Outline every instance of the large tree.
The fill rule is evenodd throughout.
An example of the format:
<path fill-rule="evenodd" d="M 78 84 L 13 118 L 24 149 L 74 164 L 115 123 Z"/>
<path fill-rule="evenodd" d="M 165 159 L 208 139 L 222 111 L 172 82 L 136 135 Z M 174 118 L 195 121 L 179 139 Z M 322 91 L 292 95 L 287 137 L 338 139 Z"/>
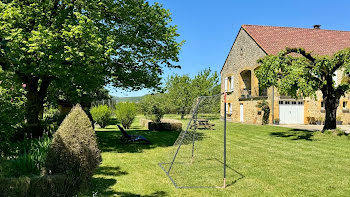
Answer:
<path fill-rule="evenodd" d="M 339 105 L 340 97 L 345 95 L 350 89 L 350 49 L 345 49 L 338 52 L 331 56 L 315 56 L 301 48 L 287 48 L 276 55 L 269 55 L 257 60 L 261 65 L 259 69 L 256 71 L 256 75 L 262 87 L 268 87 L 273 86 L 277 87 L 280 93 L 283 94 L 289 95 L 295 98 L 304 97 L 312 97 L 316 99 L 316 92 L 321 90 L 325 108 L 325 124 L 323 130 L 336 128 L 336 111 Z M 333 77 L 338 69 L 343 73 L 341 83 L 337 85 L 333 79 Z M 297 54 L 299 55 L 290 55 L 291 53 Z"/>
<path fill-rule="evenodd" d="M 99 88 L 103 85 L 109 83 L 117 87 L 136 89 L 147 88 L 159 88 L 161 74 L 164 66 L 171 67 L 178 67 L 173 63 L 178 61 L 178 56 L 181 44 L 177 42 L 176 26 L 168 25 L 171 21 L 170 12 L 158 4 L 151 5 L 143 0 L 101 0 L 97 1 L 77 0 L 8 0 L 0 2 L 0 65 L 4 71 L 14 73 L 21 83 L 25 84 L 26 110 L 25 114 L 29 133 L 36 137 L 41 135 L 38 116 L 47 97 L 48 90 L 51 84 L 60 87 L 73 86 L 79 91 L 89 92 Z"/>

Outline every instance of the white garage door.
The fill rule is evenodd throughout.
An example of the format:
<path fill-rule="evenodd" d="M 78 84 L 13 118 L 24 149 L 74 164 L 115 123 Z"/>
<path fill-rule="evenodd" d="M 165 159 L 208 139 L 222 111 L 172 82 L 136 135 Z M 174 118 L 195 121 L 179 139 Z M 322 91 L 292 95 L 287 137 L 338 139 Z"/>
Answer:
<path fill-rule="evenodd" d="M 279 112 L 280 124 L 304 124 L 304 102 L 302 101 L 292 101 L 288 100 L 290 101 L 279 101 Z"/>

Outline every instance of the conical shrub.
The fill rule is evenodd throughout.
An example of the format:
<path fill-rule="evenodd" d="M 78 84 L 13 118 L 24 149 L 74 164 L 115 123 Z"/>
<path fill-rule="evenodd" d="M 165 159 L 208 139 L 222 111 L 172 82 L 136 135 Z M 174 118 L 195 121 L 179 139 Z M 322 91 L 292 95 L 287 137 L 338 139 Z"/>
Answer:
<path fill-rule="evenodd" d="M 51 174 L 63 174 L 71 177 L 76 181 L 73 183 L 76 187 L 80 187 L 90 180 L 95 170 L 101 162 L 101 158 L 100 151 L 98 147 L 96 137 L 90 121 L 88 117 L 79 104 L 78 103 L 71 111 L 64 120 L 55 134 L 54 134 L 52 143 L 48 151 L 46 162 L 46 173 Z"/>

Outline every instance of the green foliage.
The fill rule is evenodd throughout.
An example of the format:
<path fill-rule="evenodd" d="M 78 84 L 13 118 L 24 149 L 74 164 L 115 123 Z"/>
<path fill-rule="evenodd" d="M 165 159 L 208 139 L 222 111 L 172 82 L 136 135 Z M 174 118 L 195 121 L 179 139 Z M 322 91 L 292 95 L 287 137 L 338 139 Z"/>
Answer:
<path fill-rule="evenodd" d="M 174 109 L 177 113 L 181 113 L 182 117 L 190 111 L 194 102 L 195 96 L 192 88 L 191 85 L 192 80 L 191 79 L 188 75 L 184 75 L 180 76 L 176 74 L 167 79 L 166 88 L 168 92 L 169 96 L 169 105 L 170 103 L 172 109 Z"/>
<path fill-rule="evenodd" d="M 46 166 L 46 170 L 48 174 L 62 174 L 73 177 L 76 182 L 74 186 L 78 187 L 85 185 L 85 183 L 91 179 L 94 171 L 99 165 L 101 161 L 100 151 L 98 147 L 94 130 L 93 130 L 89 119 L 81 107 L 77 104 L 71 111 L 62 123 L 58 130 L 54 135 L 53 140 L 47 155 Z"/>
<path fill-rule="evenodd" d="M 14 196 L 18 197 L 35 196 L 73 196 L 71 194 L 75 193 L 77 188 L 76 188 L 71 184 L 74 180 L 70 177 L 62 175 L 55 175 L 51 176 L 38 176 L 30 177 L 8 178 L 4 178 L 0 179 L 0 189 L 2 196 Z"/>
<path fill-rule="evenodd" d="M 184 75 L 180 76 L 178 75 L 174 75 L 169 78 L 166 83 L 166 88 L 168 92 L 169 98 L 169 102 L 171 109 L 180 114 L 182 119 L 186 113 L 187 115 L 192 108 L 196 98 L 200 96 L 209 96 L 219 94 L 220 92 L 219 76 L 216 72 L 212 73 L 211 69 L 205 69 L 197 74 L 192 80 L 188 75 Z M 216 112 L 220 107 L 220 102 L 216 102 Z M 215 103 L 212 104 L 215 105 Z"/>
<path fill-rule="evenodd" d="M 45 136 L 39 139 L 26 139 L 18 144 L 18 148 L 19 154 L 15 159 L 10 160 L 10 165 L 8 168 L 7 176 L 16 177 L 20 176 L 33 175 L 39 175 L 43 168 L 45 164 L 47 152 L 49 147 L 51 143 L 51 139 L 47 136 Z"/>
<path fill-rule="evenodd" d="M 164 94 L 158 93 L 160 94 L 148 95 L 144 96 L 140 102 L 139 105 L 141 109 L 141 110 L 145 116 L 155 122 L 160 122 L 164 115 L 168 110 L 168 106 L 169 104 L 167 96 L 167 94 L 162 93 Z"/>
<path fill-rule="evenodd" d="M 257 69 L 256 73 L 260 86 L 264 88 L 272 86 L 276 86 L 281 94 L 290 95 L 295 98 L 310 96 L 316 98 L 316 91 L 321 91 L 324 99 L 326 112 L 325 123 L 324 129 L 335 129 L 336 110 L 339 105 L 339 101 L 340 97 L 345 95 L 350 89 L 350 48 L 342 50 L 331 56 L 314 56 L 301 48 L 287 48 L 276 55 L 269 55 L 257 60 L 261 65 L 259 69 Z M 343 77 L 340 84 L 337 85 L 333 79 L 336 71 L 343 71 Z M 297 53 L 301 55 L 296 57 L 289 55 L 291 53 Z"/>
<path fill-rule="evenodd" d="M 111 118 L 112 112 L 107 105 L 98 105 L 100 106 L 95 106 L 91 108 L 90 112 L 92 116 L 94 121 L 102 127 L 100 128 L 104 128 L 108 125 Z"/>
<path fill-rule="evenodd" d="M 24 115 L 23 110 L 25 99 L 22 95 L 23 91 L 24 93 L 23 87 L 15 83 L 16 79 L 13 74 L 9 73 L 2 72 L 0 68 L 0 157 L 6 157 L 12 155 L 13 151 L 15 151 L 15 147 L 13 147 L 11 141 L 13 141 L 16 133 L 21 131 L 22 125 L 24 121 Z"/>
<path fill-rule="evenodd" d="M 262 122 L 263 126 L 264 124 L 268 124 L 269 122 L 270 109 L 269 106 L 268 102 L 265 100 L 259 102 L 257 102 L 259 103 L 255 106 L 262 109 L 261 110 L 265 113 L 263 113 Z"/>
<path fill-rule="evenodd" d="M 115 114 L 118 120 L 120 121 L 124 128 L 129 129 L 136 116 L 137 111 L 137 107 L 135 103 L 129 102 L 120 102 L 116 104 L 115 109 Z"/>
<path fill-rule="evenodd" d="M 175 40 L 179 35 L 176 26 L 170 25 L 172 14 L 157 3 L 150 5 L 146 0 L 90 1 L 81 0 L 69 1 L 17 1 L 0 1 L 0 33 L 1 37 L 0 46 L 0 64 L 2 70 L 13 73 L 17 76 L 19 85 L 26 84 L 26 91 L 21 94 L 27 97 L 26 106 L 26 117 L 28 125 L 38 125 L 38 113 L 42 110 L 46 98 L 52 99 L 53 95 L 62 97 L 64 99 L 83 102 L 107 83 L 116 87 L 136 89 L 149 88 L 159 88 L 162 73 L 165 67 L 173 68 L 179 67 L 173 63 L 178 61 L 178 56 L 182 43 Z"/>

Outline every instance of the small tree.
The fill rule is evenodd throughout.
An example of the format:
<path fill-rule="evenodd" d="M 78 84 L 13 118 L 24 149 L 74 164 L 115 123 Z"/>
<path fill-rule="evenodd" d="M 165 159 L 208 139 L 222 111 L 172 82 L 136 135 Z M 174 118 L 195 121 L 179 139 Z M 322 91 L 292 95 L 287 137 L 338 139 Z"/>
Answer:
<path fill-rule="evenodd" d="M 89 119 L 81 107 L 77 104 L 71 111 L 65 119 L 53 137 L 53 140 L 48 152 L 46 162 L 46 172 L 49 174 L 63 174 L 73 178 L 74 181 L 73 186 L 78 188 L 86 183 L 91 179 L 95 169 L 97 168 L 101 161 L 100 151 L 97 145 L 97 141 L 94 130 L 93 130 Z"/>
<path fill-rule="evenodd" d="M 322 131 L 336 128 L 336 111 L 339 105 L 340 97 L 350 90 L 350 48 L 339 51 L 332 56 L 314 56 L 301 48 L 286 48 L 286 50 L 282 51 L 277 55 L 269 55 L 257 61 L 262 66 L 255 72 L 261 86 L 264 87 L 276 86 L 281 94 L 289 95 L 295 98 L 312 96 L 312 97 L 316 98 L 316 91 L 321 91 L 325 105 L 326 114 L 325 115 L 325 124 Z M 343 72 L 343 77 L 340 84 L 337 85 L 333 79 L 335 72 L 339 70 Z M 296 53 L 301 55 L 301 57 L 294 57 L 287 54 Z"/>
<path fill-rule="evenodd" d="M 112 112 L 107 105 L 100 105 L 91 108 L 90 112 L 92 116 L 94 121 L 102 127 L 100 128 L 105 128 L 109 123 L 111 118 Z"/>
<path fill-rule="evenodd" d="M 129 129 L 136 116 L 137 110 L 136 104 L 131 102 L 120 102 L 115 105 L 116 111 L 115 109 L 115 114 L 118 120 L 120 121 L 124 128 Z"/>
<path fill-rule="evenodd" d="M 181 114 L 181 119 L 183 119 L 185 115 L 189 113 L 192 108 L 196 98 L 200 96 L 209 96 L 221 93 L 220 92 L 220 87 L 218 74 L 216 72 L 212 73 L 210 68 L 205 70 L 201 71 L 192 79 L 187 75 L 183 75 L 181 76 L 177 75 L 171 76 L 167 81 L 166 86 L 168 93 L 170 107 L 180 114 Z M 218 103 L 217 108 L 221 107 L 220 106 L 218 101 Z"/>
<path fill-rule="evenodd" d="M 167 105 L 169 104 L 168 100 L 167 99 L 167 94 L 163 93 L 159 93 L 159 94 L 152 95 L 148 95 L 144 96 L 140 102 L 140 106 L 141 110 L 148 119 L 149 117 L 152 121 L 156 122 L 160 122 L 162 118 L 168 109 Z"/>
<path fill-rule="evenodd" d="M 268 102 L 265 100 L 262 101 L 257 103 L 259 104 L 256 105 L 256 107 L 261 108 L 262 112 L 263 110 L 262 124 L 265 125 L 263 124 L 268 124 L 269 122 L 270 109 L 269 106 Z"/>

